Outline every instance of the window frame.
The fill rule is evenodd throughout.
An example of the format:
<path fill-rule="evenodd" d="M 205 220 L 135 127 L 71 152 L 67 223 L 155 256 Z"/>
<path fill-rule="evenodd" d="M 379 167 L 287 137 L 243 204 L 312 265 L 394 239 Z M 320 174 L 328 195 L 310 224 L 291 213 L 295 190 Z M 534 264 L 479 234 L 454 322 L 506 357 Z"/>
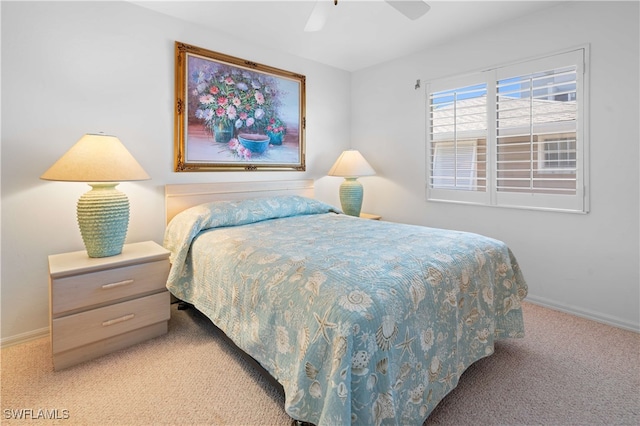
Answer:
<path fill-rule="evenodd" d="M 578 213 L 589 213 L 589 133 L 588 129 L 589 117 L 589 45 L 587 44 L 547 55 L 502 65 L 463 75 L 430 80 L 425 86 L 426 148 L 426 201 L 483 205 L 487 206 Z M 497 84 L 500 80 L 558 68 L 564 65 L 576 66 L 576 76 L 575 80 L 577 97 L 576 136 L 576 158 L 575 195 L 498 191 L 497 186 L 498 167 L 497 160 Z M 471 190 L 434 188 L 432 184 L 432 145 L 438 141 L 432 140 L 431 128 L 432 124 L 430 94 L 486 82 L 487 110 L 486 160 L 486 192 L 479 192 Z M 547 169 L 539 168 L 540 156 L 534 170 L 550 175 L 563 173 L 562 169 Z M 544 143 L 536 132 L 538 139 L 538 154 L 542 153 Z"/>

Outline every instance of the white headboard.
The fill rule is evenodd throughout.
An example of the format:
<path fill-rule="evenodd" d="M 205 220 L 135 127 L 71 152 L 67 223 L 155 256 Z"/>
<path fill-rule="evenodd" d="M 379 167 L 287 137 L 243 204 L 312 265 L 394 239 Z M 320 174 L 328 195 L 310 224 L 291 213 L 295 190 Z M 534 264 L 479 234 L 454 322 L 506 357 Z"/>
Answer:
<path fill-rule="evenodd" d="M 297 195 L 314 198 L 314 181 L 310 180 L 271 181 L 238 182 L 183 184 L 171 184 L 165 185 L 165 218 L 167 223 L 178 213 L 190 207 L 207 202 L 223 200 L 236 200 L 250 198 L 280 195 Z"/>

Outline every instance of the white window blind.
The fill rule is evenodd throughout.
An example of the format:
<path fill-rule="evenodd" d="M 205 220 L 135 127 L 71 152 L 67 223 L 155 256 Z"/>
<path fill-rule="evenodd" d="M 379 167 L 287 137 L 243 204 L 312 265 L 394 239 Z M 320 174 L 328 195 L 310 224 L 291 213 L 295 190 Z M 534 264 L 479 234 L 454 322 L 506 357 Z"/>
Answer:
<path fill-rule="evenodd" d="M 428 165 L 427 197 L 431 200 L 477 203 L 491 205 L 582 212 L 588 211 L 586 196 L 587 176 L 587 144 L 584 130 L 586 94 L 584 88 L 585 48 L 540 59 L 497 68 L 460 79 L 451 79 L 429 83 L 428 90 L 429 128 L 427 134 L 429 158 Z M 465 80 L 483 81 L 487 84 L 460 84 Z M 484 192 L 485 196 L 478 196 L 477 192 Z"/>
<path fill-rule="evenodd" d="M 429 179 L 429 194 L 438 199 L 448 200 L 452 199 L 469 202 L 482 202 L 487 196 L 487 152 L 486 148 L 487 132 L 487 83 L 477 77 L 469 79 L 464 78 L 449 80 L 435 85 L 429 95 L 429 125 L 428 138 L 430 142 L 428 167 Z M 437 90 L 440 86 L 445 90 Z"/>
<path fill-rule="evenodd" d="M 468 140 L 462 141 L 458 140 L 454 142 L 439 142 L 434 145 L 433 171 L 432 176 L 433 187 L 445 189 L 454 189 L 477 190 L 477 153 L 475 140 Z"/>

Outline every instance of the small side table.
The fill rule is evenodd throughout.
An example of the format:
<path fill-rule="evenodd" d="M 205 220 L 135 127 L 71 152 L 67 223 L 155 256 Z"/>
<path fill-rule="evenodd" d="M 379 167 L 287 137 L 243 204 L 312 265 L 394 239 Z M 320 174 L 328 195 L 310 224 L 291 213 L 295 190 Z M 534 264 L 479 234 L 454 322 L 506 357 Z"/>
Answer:
<path fill-rule="evenodd" d="M 152 241 L 124 245 L 121 255 L 102 258 L 90 258 L 85 251 L 49 255 L 50 331 L 54 369 L 59 370 L 115 351 L 166 333 L 170 316 L 170 295 L 166 288 L 166 283 L 170 266 L 169 261 L 169 251 Z"/>
<path fill-rule="evenodd" d="M 371 214 L 365 213 L 361 213 L 360 216 L 360 218 L 368 219 L 373 220 L 380 220 L 382 216 L 378 215 Z"/>

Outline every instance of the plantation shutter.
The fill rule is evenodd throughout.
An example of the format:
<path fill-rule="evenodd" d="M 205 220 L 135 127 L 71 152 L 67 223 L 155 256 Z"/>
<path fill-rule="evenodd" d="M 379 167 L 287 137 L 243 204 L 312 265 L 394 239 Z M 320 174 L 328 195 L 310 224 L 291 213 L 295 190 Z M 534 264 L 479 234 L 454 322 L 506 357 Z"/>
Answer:
<path fill-rule="evenodd" d="M 487 195 L 487 151 L 486 147 L 487 131 L 487 84 L 477 77 L 473 79 L 459 79 L 443 82 L 441 90 L 437 85 L 431 86 L 428 98 L 429 118 L 428 142 L 429 162 L 428 168 L 429 178 L 427 187 L 429 199 L 449 200 L 456 201 L 462 199 L 468 202 L 485 202 Z"/>
<path fill-rule="evenodd" d="M 582 72 L 583 56 L 581 50 L 539 60 L 496 69 L 496 136 L 495 187 L 497 204 L 527 207 L 542 207 L 555 209 L 583 211 L 582 154 L 582 133 L 579 128 L 581 117 Z"/>
<path fill-rule="evenodd" d="M 427 199 L 498 206 L 577 212 L 588 212 L 588 143 L 585 123 L 588 100 L 585 81 L 588 51 L 587 47 L 556 55 L 487 70 L 475 74 L 432 81 L 427 84 Z"/>

